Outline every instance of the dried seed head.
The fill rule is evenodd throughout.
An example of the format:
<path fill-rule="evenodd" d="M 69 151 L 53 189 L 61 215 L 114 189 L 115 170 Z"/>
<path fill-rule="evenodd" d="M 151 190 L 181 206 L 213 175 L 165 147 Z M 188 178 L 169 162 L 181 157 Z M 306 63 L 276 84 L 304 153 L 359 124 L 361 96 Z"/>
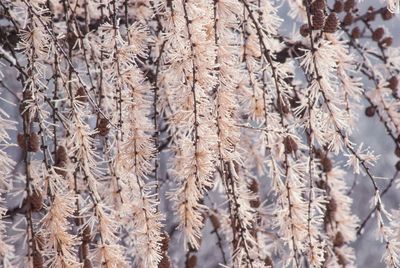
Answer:
<path fill-rule="evenodd" d="M 353 15 L 351 13 L 347 13 L 343 19 L 343 25 L 348 26 L 352 24 L 353 20 Z"/>
<path fill-rule="evenodd" d="M 213 213 L 211 213 L 210 216 L 210 220 L 215 230 L 219 229 L 221 226 L 220 222 L 217 216 Z"/>
<path fill-rule="evenodd" d="M 32 132 L 29 137 L 28 146 L 28 151 L 31 152 L 35 152 L 39 151 L 40 146 L 40 142 L 39 135 L 34 132 Z"/>
<path fill-rule="evenodd" d="M 348 12 L 352 10 L 355 6 L 355 0 L 347 0 L 346 2 L 345 0 L 344 7 L 344 11 Z"/>
<path fill-rule="evenodd" d="M 365 111 L 366 116 L 371 117 L 373 117 L 376 111 L 376 107 L 372 106 L 368 107 L 367 107 Z"/>
<path fill-rule="evenodd" d="M 340 232 L 336 233 L 334 241 L 334 246 L 336 247 L 340 247 L 344 245 L 345 241 L 342 233 L 339 231 Z"/>
<path fill-rule="evenodd" d="M 30 200 L 31 207 L 33 211 L 40 211 L 43 206 L 43 198 L 40 192 L 35 190 L 33 190 L 31 195 L 30 196 L 29 200 Z"/>
<path fill-rule="evenodd" d="M 85 102 L 87 101 L 88 97 L 87 97 L 85 89 L 83 87 L 79 87 L 76 93 L 75 97 L 78 101 Z"/>
<path fill-rule="evenodd" d="M 399 84 L 398 80 L 396 76 L 392 76 L 389 80 L 388 83 L 389 81 L 389 88 L 393 90 L 397 90 L 398 84 Z"/>
<path fill-rule="evenodd" d="M 256 179 L 252 179 L 250 184 L 248 188 L 249 188 L 249 190 L 253 193 L 258 193 L 259 191 L 259 184 L 257 180 Z"/>
<path fill-rule="evenodd" d="M 357 26 L 354 28 L 353 29 L 351 33 L 351 36 L 355 39 L 357 39 L 361 37 L 361 31 L 359 27 Z"/>
<path fill-rule="evenodd" d="M 394 16 L 395 15 L 386 8 L 385 7 L 381 13 L 381 16 L 384 21 L 386 21 L 392 19 Z"/>
<path fill-rule="evenodd" d="M 374 9 L 371 5 L 368 9 L 366 16 L 366 20 L 369 21 L 374 21 L 376 16 L 374 12 Z"/>
<path fill-rule="evenodd" d="M 289 154 L 298 150 L 298 146 L 294 139 L 292 137 L 288 136 L 286 137 L 285 137 L 283 142 L 284 144 L 285 149 L 285 153 Z"/>
<path fill-rule="evenodd" d="M 196 255 L 192 255 L 192 257 L 191 255 L 189 259 L 188 259 L 186 267 L 189 268 L 195 268 L 197 264 L 197 257 Z"/>
<path fill-rule="evenodd" d="M 310 31 L 308 24 L 303 24 L 300 28 L 300 33 L 303 37 L 307 37 L 309 35 Z"/>
<path fill-rule="evenodd" d="M 42 268 L 43 266 L 43 258 L 41 253 L 37 251 L 36 250 L 33 254 L 32 258 L 33 268 Z"/>
<path fill-rule="evenodd" d="M 337 29 L 338 25 L 338 20 L 337 16 L 335 12 L 333 12 L 327 17 L 324 28 L 324 32 L 330 33 L 334 33 Z"/>
<path fill-rule="evenodd" d="M 99 121 L 98 126 L 99 134 L 102 136 L 107 136 L 109 132 L 109 130 L 108 123 L 109 123 L 107 119 L 103 118 L 102 117 Z"/>
<path fill-rule="evenodd" d="M 26 148 L 25 139 L 25 135 L 22 133 L 18 133 L 17 138 L 18 145 L 19 145 L 22 150 L 25 150 Z"/>
<path fill-rule="evenodd" d="M 384 38 L 381 41 L 381 45 L 385 47 L 390 47 L 393 43 L 393 38 L 389 36 Z"/>
<path fill-rule="evenodd" d="M 323 29 L 325 20 L 325 16 L 322 10 L 316 10 L 314 15 L 313 16 L 313 29 L 318 30 Z"/>
<path fill-rule="evenodd" d="M 169 243 L 170 239 L 168 234 L 167 232 L 163 232 L 161 236 L 162 237 L 161 244 L 161 251 L 163 252 L 167 252 L 169 247 Z"/>
<path fill-rule="evenodd" d="M 380 28 L 375 29 L 373 33 L 372 34 L 372 38 L 373 40 L 378 42 L 378 41 L 382 39 L 384 35 L 384 29 L 382 27 L 378 27 Z"/>
<path fill-rule="evenodd" d="M 84 262 L 83 268 L 92 268 L 93 267 L 91 261 L 89 259 L 85 259 Z"/>
<path fill-rule="evenodd" d="M 343 9 L 344 5 L 342 0 L 336 0 L 334 4 L 333 11 L 336 11 L 334 12 L 339 13 L 343 11 Z"/>

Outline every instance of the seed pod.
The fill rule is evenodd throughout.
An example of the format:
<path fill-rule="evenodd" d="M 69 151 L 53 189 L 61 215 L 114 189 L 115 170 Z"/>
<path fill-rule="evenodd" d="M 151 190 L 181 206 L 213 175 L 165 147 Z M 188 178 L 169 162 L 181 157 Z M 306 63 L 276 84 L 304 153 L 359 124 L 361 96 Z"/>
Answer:
<path fill-rule="evenodd" d="M 378 27 L 380 28 L 375 29 L 373 33 L 372 34 L 372 38 L 373 40 L 379 42 L 377 41 L 381 40 L 384 35 L 384 29 L 382 27 Z"/>
<path fill-rule="evenodd" d="M 99 134 L 102 136 L 107 136 L 109 132 L 108 124 L 108 120 L 104 118 L 101 118 L 98 125 Z"/>
<path fill-rule="evenodd" d="M 400 171 L 400 161 L 398 161 L 395 166 L 397 171 Z"/>
<path fill-rule="evenodd" d="M 288 154 L 293 153 L 291 152 L 296 152 L 298 150 L 298 146 L 294 139 L 292 137 L 288 136 L 286 137 L 285 137 L 283 141 L 285 149 L 285 153 Z"/>
<path fill-rule="evenodd" d="M 366 20 L 369 21 L 374 21 L 376 16 L 374 12 L 374 9 L 371 5 L 368 9 L 366 16 Z"/>
<path fill-rule="evenodd" d="M 87 97 L 85 89 L 83 87 L 79 87 L 76 93 L 75 97 L 78 101 L 85 102 L 87 101 L 88 97 Z"/>
<path fill-rule="evenodd" d="M 393 38 L 389 36 L 390 37 L 386 37 L 381 40 L 381 45 L 385 47 L 390 47 L 393 43 Z"/>
<path fill-rule="evenodd" d="M 338 20 L 337 16 L 335 12 L 333 12 L 327 17 L 324 28 L 324 32 L 330 33 L 334 33 L 336 30 L 338 26 Z"/>
<path fill-rule="evenodd" d="M 398 84 L 399 83 L 397 78 L 396 76 L 392 76 L 389 80 L 388 83 L 389 81 L 389 88 L 393 90 L 397 90 Z"/>
<path fill-rule="evenodd" d="M 43 258 L 41 253 L 37 251 L 36 250 L 33 254 L 32 258 L 33 268 L 42 268 L 43 266 Z"/>
<path fill-rule="evenodd" d="M 386 21 L 392 19 L 394 16 L 395 15 L 386 8 L 381 12 L 381 16 L 384 21 Z"/>
<path fill-rule="evenodd" d="M 18 133 L 17 138 L 17 142 L 21 149 L 25 150 L 26 148 L 25 139 L 25 135 L 22 133 Z"/>
<path fill-rule="evenodd" d="M 309 35 L 310 31 L 308 24 L 303 24 L 300 28 L 300 33 L 303 37 L 307 37 Z"/>
<path fill-rule="evenodd" d="M 351 36 L 355 39 L 357 39 L 361 37 L 361 32 L 359 27 L 357 25 L 356 27 L 352 29 Z"/>
<path fill-rule="evenodd" d="M 345 241 L 342 233 L 339 231 L 340 232 L 336 233 L 334 241 L 334 246 L 336 247 L 340 247 L 344 245 Z"/>
<path fill-rule="evenodd" d="M 366 116 L 371 117 L 373 117 L 376 111 L 376 107 L 372 106 L 368 107 L 367 107 L 365 111 Z"/>
<path fill-rule="evenodd" d="M 347 13 L 343 19 L 343 25 L 348 26 L 352 24 L 353 20 L 353 15 L 351 13 Z"/>
<path fill-rule="evenodd" d="M 34 132 L 30 134 L 28 142 L 28 151 L 31 152 L 35 152 L 39 151 L 40 145 L 40 140 L 38 135 Z"/>
<path fill-rule="evenodd" d="M 212 224 L 212 225 L 216 230 L 220 228 L 221 225 L 219 220 L 217 216 L 213 213 L 211 213 L 210 216 L 210 220 Z"/>
<path fill-rule="evenodd" d="M 333 10 L 337 13 L 339 13 L 343 11 L 344 5 L 342 0 L 336 0 L 334 4 Z"/>
<path fill-rule="evenodd" d="M 86 258 L 84 261 L 84 263 L 83 268 L 92 268 L 93 267 L 91 261 L 90 260 Z"/>
<path fill-rule="evenodd" d="M 32 193 L 29 198 L 32 210 L 35 211 L 40 211 L 42 209 L 43 205 L 43 198 L 40 192 L 35 190 L 33 190 Z"/>
<path fill-rule="evenodd" d="M 187 263 L 186 267 L 189 268 L 195 268 L 197 264 L 197 256 L 195 255 L 191 255 L 193 256 L 190 256 L 187 262 Z"/>
<path fill-rule="evenodd" d="M 355 0 L 347 0 L 346 2 L 345 0 L 344 7 L 344 11 L 348 12 L 352 10 L 355 6 Z"/>
<path fill-rule="evenodd" d="M 317 10 L 314 15 L 313 18 L 313 28 L 314 30 L 318 30 L 323 29 L 325 20 L 325 16 L 322 10 Z"/>

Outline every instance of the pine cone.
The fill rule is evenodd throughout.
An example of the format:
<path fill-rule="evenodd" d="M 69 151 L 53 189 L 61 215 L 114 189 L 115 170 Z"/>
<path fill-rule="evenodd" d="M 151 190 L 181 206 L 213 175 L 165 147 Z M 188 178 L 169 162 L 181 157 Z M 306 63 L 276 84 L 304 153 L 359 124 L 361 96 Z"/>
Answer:
<path fill-rule="evenodd" d="M 210 220 L 214 229 L 219 229 L 221 225 L 219 220 L 217 216 L 213 213 L 211 213 L 210 216 Z"/>
<path fill-rule="evenodd" d="M 377 42 L 383 38 L 384 34 L 384 29 L 382 27 L 378 27 L 380 28 L 375 29 L 372 35 L 372 39 L 375 41 L 377 41 Z"/>
<path fill-rule="evenodd" d="M 371 106 L 367 108 L 366 108 L 365 112 L 366 116 L 371 117 L 373 117 L 376 111 L 376 107 L 372 106 Z"/>
<path fill-rule="evenodd" d="M 355 6 L 355 0 L 347 0 L 344 4 L 344 11 L 348 12 L 352 10 Z"/>
<path fill-rule="evenodd" d="M 340 232 L 336 233 L 334 241 L 334 246 L 336 247 L 340 247 L 344 245 L 345 241 L 342 233 L 339 231 Z"/>
<path fill-rule="evenodd" d="M 87 101 L 88 97 L 87 97 L 85 89 L 83 87 L 79 87 L 76 93 L 75 97 L 78 101 L 85 102 Z"/>
<path fill-rule="evenodd" d="M 316 10 L 321 10 L 325 9 L 326 3 L 325 5 L 325 0 L 315 0 L 312 4 L 312 8 L 314 8 Z"/>
<path fill-rule="evenodd" d="M 351 36 L 355 39 L 357 39 L 361 37 L 361 32 L 359 27 L 357 26 L 354 28 L 353 29 L 351 33 Z"/>
<path fill-rule="evenodd" d="M 376 16 L 374 12 L 373 14 L 374 10 L 374 9 L 371 5 L 368 9 L 366 16 L 366 20 L 369 21 L 374 21 Z"/>
<path fill-rule="evenodd" d="M 32 259 L 33 257 L 33 268 L 42 268 L 43 266 L 43 258 L 40 252 L 36 251 L 33 254 Z"/>
<path fill-rule="evenodd" d="M 300 33 L 303 37 L 307 37 L 309 35 L 310 31 L 308 24 L 303 24 L 300 28 Z"/>
<path fill-rule="evenodd" d="M 30 196 L 30 201 L 31 207 L 33 211 L 38 211 L 42 209 L 43 205 L 43 198 L 40 192 L 35 190 L 33 190 L 31 195 Z"/>
<path fill-rule="evenodd" d="M 318 30 L 323 29 L 325 20 L 325 16 L 323 12 L 324 11 L 318 10 L 315 13 L 314 17 L 313 15 L 313 28 L 314 30 Z"/>
<path fill-rule="evenodd" d="M 381 40 L 381 45 L 385 46 L 386 47 L 390 47 L 393 43 L 393 38 L 389 36 L 390 37 L 386 37 Z"/>
<path fill-rule="evenodd" d="M 384 21 L 386 21 L 392 19 L 394 16 L 395 15 L 386 8 L 381 12 L 381 16 Z"/>
<path fill-rule="evenodd" d="M 22 133 L 18 133 L 17 138 L 17 142 L 21 149 L 24 150 L 26 149 L 25 139 L 25 135 Z"/>
<path fill-rule="evenodd" d="M 84 262 L 83 268 L 92 268 L 93 267 L 91 261 L 89 259 L 85 259 Z"/>
<path fill-rule="evenodd" d="M 40 140 L 38 134 L 37 134 L 33 132 L 33 133 L 30 134 L 28 144 L 28 151 L 31 152 L 35 152 L 39 151 L 40 145 Z"/>
<path fill-rule="evenodd" d="M 294 139 L 289 136 L 285 137 L 283 142 L 284 142 L 285 149 L 285 153 L 288 154 L 293 153 L 291 152 L 296 152 L 298 150 L 298 146 Z"/>
<path fill-rule="evenodd" d="M 389 88 L 393 90 L 397 90 L 397 89 L 399 82 L 396 76 L 392 76 L 389 80 L 388 83 L 389 81 Z"/>
<path fill-rule="evenodd" d="M 107 119 L 103 118 L 101 118 L 98 125 L 99 134 L 102 136 L 107 136 L 109 132 L 109 130 L 108 123 L 109 123 Z"/>
<path fill-rule="evenodd" d="M 344 5 L 342 0 L 336 0 L 334 4 L 333 11 L 337 13 L 339 13 L 343 11 L 343 9 Z"/>
<path fill-rule="evenodd" d="M 352 24 L 353 20 L 353 15 L 351 13 L 347 13 L 343 19 L 343 25 L 348 26 Z"/>
<path fill-rule="evenodd" d="M 335 12 L 332 12 L 327 18 L 325 23 L 324 30 L 325 32 L 330 33 L 334 33 L 336 30 L 338 26 L 338 20 L 337 16 Z"/>

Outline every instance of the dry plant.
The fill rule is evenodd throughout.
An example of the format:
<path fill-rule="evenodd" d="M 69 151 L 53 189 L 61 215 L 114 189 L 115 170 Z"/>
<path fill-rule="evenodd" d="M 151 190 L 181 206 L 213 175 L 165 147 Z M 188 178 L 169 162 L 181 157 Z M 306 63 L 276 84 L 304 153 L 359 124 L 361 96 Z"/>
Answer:
<path fill-rule="evenodd" d="M 383 189 L 372 166 L 380 161 L 370 148 L 354 139 L 362 115 L 378 119 L 396 153 L 400 158 L 400 101 L 398 79 L 400 68 L 400 51 L 385 25 L 399 9 L 398 1 L 369 1 L 376 6 L 363 10 L 355 0 L 0 0 L 0 94 L 0 186 L 1 190 L 0 267 L 201 267 L 201 249 L 213 247 L 215 266 L 232 267 L 351 267 L 357 266 L 353 244 L 362 234 L 365 225 L 373 214 L 377 221 L 375 229 L 386 251 L 374 253 L 389 267 L 400 267 L 400 208 L 386 209 L 383 197 L 389 189 L 400 185 L 396 180 L 397 171 Z M 370 215 L 363 220 L 352 207 L 350 172 L 363 175 L 372 191 Z M 20 114 L 14 116 L 10 111 L 16 105 Z M 400 171 L 400 161 L 395 168 Z"/>

